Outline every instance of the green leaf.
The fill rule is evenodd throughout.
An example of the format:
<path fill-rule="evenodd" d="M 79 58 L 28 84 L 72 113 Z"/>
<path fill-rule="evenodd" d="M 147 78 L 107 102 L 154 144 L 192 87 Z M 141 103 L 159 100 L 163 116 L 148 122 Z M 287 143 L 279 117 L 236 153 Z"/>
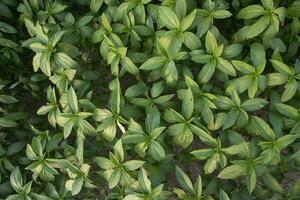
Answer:
<path fill-rule="evenodd" d="M 125 57 L 121 59 L 121 63 L 122 65 L 126 70 L 127 71 L 131 74 L 135 75 L 139 73 L 139 71 L 135 64 L 132 62 L 130 58 L 126 57 Z"/>
<path fill-rule="evenodd" d="M 193 139 L 193 134 L 189 128 L 185 127 L 182 132 L 174 137 L 173 139 L 176 145 L 177 144 L 181 146 L 181 147 L 186 148 L 192 143 Z"/>
<path fill-rule="evenodd" d="M 253 98 L 255 99 L 249 99 L 242 103 L 241 106 L 244 110 L 249 111 L 253 111 L 251 112 L 258 110 L 262 108 L 269 103 L 267 102 L 269 101 L 267 101 L 263 99 L 257 98 Z"/>
<path fill-rule="evenodd" d="M 285 64 L 284 63 L 277 60 L 270 60 L 270 61 L 275 69 L 279 72 L 285 75 L 293 75 L 293 71 L 290 68 L 290 67 Z"/>
<path fill-rule="evenodd" d="M 72 58 L 65 53 L 55 53 L 54 56 L 54 60 L 56 64 L 57 62 L 57 65 L 63 67 L 67 69 L 69 68 L 73 68 L 78 65 L 77 64 Z"/>
<path fill-rule="evenodd" d="M 244 47 L 240 44 L 232 44 L 230 45 L 225 47 L 223 53 L 224 58 L 232 58 L 238 56 L 241 52 L 243 48 Z M 232 64 L 234 64 L 233 62 L 232 60 Z"/>
<path fill-rule="evenodd" d="M 15 97 L 7 95 L 0 95 L 0 101 L 1 103 L 10 104 L 18 102 L 18 101 Z"/>
<path fill-rule="evenodd" d="M 88 24 L 93 18 L 93 16 L 92 16 L 86 15 L 88 16 L 84 16 L 80 18 L 77 22 L 77 26 L 80 28 Z"/>
<path fill-rule="evenodd" d="M 215 152 L 213 149 L 200 149 L 198 150 L 194 150 L 190 153 L 192 154 L 198 159 L 203 160 L 201 159 L 206 159 L 212 156 Z"/>
<path fill-rule="evenodd" d="M 237 165 L 232 165 L 230 166 L 229 166 L 224 169 L 218 174 L 218 178 L 225 179 L 234 179 L 238 177 L 246 174 L 246 167 Z"/>
<path fill-rule="evenodd" d="M 296 80 L 294 79 L 290 80 L 285 86 L 285 89 L 281 97 L 281 102 L 285 102 L 291 99 L 296 93 L 298 88 L 298 84 Z"/>
<path fill-rule="evenodd" d="M 64 135 L 65 140 L 67 137 L 68 139 L 68 137 L 70 134 L 72 130 L 74 125 L 73 121 L 69 120 L 71 121 L 69 121 L 65 124 L 64 125 L 63 131 Z"/>
<path fill-rule="evenodd" d="M 216 60 L 218 60 L 217 68 L 221 71 L 231 76 L 236 76 L 236 72 L 234 68 L 230 62 L 220 57 Z"/>
<path fill-rule="evenodd" d="M 233 60 L 232 63 L 236 69 L 243 73 L 244 74 L 251 74 L 255 73 L 255 68 L 245 62 L 236 60 Z"/>
<path fill-rule="evenodd" d="M 159 19 L 163 26 L 165 26 L 169 29 L 178 29 L 180 26 L 179 20 L 175 13 L 169 8 L 164 6 L 160 6 L 162 7 L 159 7 Z"/>
<path fill-rule="evenodd" d="M 111 172 L 113 173 L 109 176 L 108 181 L 109 188 L 111 189 L 117 186 L 120 181 L 121 177 L 121 172 L 119 170 L 115 170 Z"/>
<path fill-rule="evenodd" d="M 113 116 L 112 114 L 109 110 L 105 109 L 95 109 L 93 115 L 94 120 L 99 122 L 103 122 L 102 121 Z"/>
<path fill-rule="evenodd" d="M 184 41 L 183 41 L 186 46 L 191 50 L 193 50 L 197 49 L 201 47 L 201 42 L 197 35 L 193 34 L 195 33 L 189 32 L 188 31 L 184 33 Z"/>
<path fill-rule="evenodd" d="M 18 32 L 16 28 L 7 23 L 0 21 L 0 31 L 2 32 L 9 33 L 11 34 L 16 33 Z"/>
<path fill-rule="evenodd" d="M 17 123 L 11 120 L 4 118 L 0 118 L 0 127 L 14 127 L 18 125 Z"/>
<path fill-rule="evenodd" d="M 146 119 L 145 123 L 148 134 L 149 132 L 150 134 L 153 130 L 154 129 L 158 127 L 160 123 L 160 114 L 157 108 L 155 107 L 153 108 L 151 108 L 148 113 L 146 117 Z"/>
<path fill-rule="evenodd" d="M 162 160 L 165 156 L 165 152 L 163 147 L 157 142 L 156 141 L 152 141 L 150 142 L 149 151 L 150 155 L 156 160 L 158 161 Z"/>
<path fill-rule="evenodd" d="M 165 63 L 166 62 L 165 58 L 161 57 L 153 57 L 149 59 L 140 66 L 140 69 L 145 70 L 152 70 L 162 67 Z"/>
<path fill-rule="evenodd" d="M 176 0 L 175 7 L 175 12 L 178 17 L 180 18 L 178 19 L 182 19 L 186 14 L 187 7 L 186 2 L 185 0 Z"/>
<path fill-rule="evenodd" d="M 255 187 L 256 183 L 256 174 L 255 169 L 254 167 L 250 167 L 247 173 L 246 178 L 247 188 L 250 194 L 252 193 Z"/>
<path fill-rule="evenodd" d="M 199 137 L 201 141 L 210 146 L 214 146 L 216 145 L 216 141 L 209 133 L 202 129 L 194 125 L 191 125 L 192 132 Z"/>
<path fill-rule="evenodd" d="M 244 141 L 243 143 L 243 139 L 242 141 L 238 141 L 241 143 L 234 145 L 233 145 L 229 147 L 220 149 L 223 151 L 221 152 L 224 152 L 226 154 L 231 155 L 235 155 L 244 151 L 247 145 Z M 232 137 L 231 135 L 228 137 Z M 233 138 L 232 139 L 233 141 Z"/>
<path fill-rule="evenodd" d="M 284 136 L 283 136 L 278 139 L 277 138 L 276 144 L 278 149 L 281 150 L 285 149 L 286 147 L 292 143 L 298 138 L 300 137 L 297 135 L 286 135 Z"/>
<path fill-rule="evenodd" d="M 0 46 L 9 47 L 10 48 L 14 48 L 18 46 L 18 44 L 12 41 L 5 38 L 0 37 Z"/>
<path fill-rule="evenodd" d="M 298 110 L 295 108 L 291 106 L 285 104 L 279 103 L 277 103 L 274 105 L 278 112 L 285 116 L 286 117 L 288 117 L 294 119 L 298 119 L 300 118 L 300 114 Z"/>
<path fill-rule="evenodd" d="M 223 96 L 219 96 L 216 103 L 217 103 L 217 107 L 221 108 L 222 109 L 230 109 L 235 107 L 233 106 L 235 106 L 233 102 L 230 98 Z"/>
<path fill-rule="evenodd" d="M 212 62 L 205 64 L 201 70 L 198 76 L 198 78 L 199 82 L 203 83 L 207 83 L 212 77 L 215 71 L 216 65 L 216 63 Z"/>
<path fill-rule="evenodd" d="M 252 132 L 262 137 L 267 140 L 273 141 L 275 138 L 275 134 L 274 132 L 266 122 L 262 119 L 258 117 L 254 116 L 252 116 L 249 127 L 251 131 Z"/>
<path fill-rule="evenodd" d="M 258 67 L 259 66 L 266 62 L 265 55 L 265 49 L 263 45 L 259 43 L 254 43 L 252 44 L 251 45 L 250 50 L 250 54 L 251 60 L 254 66 Z"/>
<path fill-rule="evenodd" d="M 182 32 L 186 31 L 192 24 L 195 18 L 196 14 L 196 10 L 193 10 L 190 14 L 182 18 L 181 25 L 180 24 L 181 28 L 180 28 Z"/>
<path fill-rule="evenodd" d="M 18 192 L 22 191 L 23 187 L 23 179 L 19 169 L 19 167 L 15 167 L 12 172 L 10 176 L 10 183 L 13 188 Z"/>
<path fill-rule="evenodd" d="M 222 189 L 220 189 L 219 196 L 219 200 L 230 200 L 230 199 L 226 192 Z"/>
<path fill-rule="evenodd" d="M 73 111 L 73 112 L 77 113 L 78 111 L 78 105 L 77 96 L 74 89 L 73 88 L 72 86 L 69 90 L 68 95 L 68 103 L 70 107 Z"/>
<path fill-rule="evenodd" d="M 288 76 L 285 75 L 280 73 L 269 73 L 271 74 L 267 74 L 268 81 L 268 85 L 271 86 L 281 85 L 288 81 Z"/>
<path fill-rule="evenodd" d="M 247 39 L 249 39 L 257 36 L 263 32 L 267 27 L 270 23 L 270 19 L 266 16 L 262 17 L 257 21 L 257 22 L 250 26 L 247 32 Z"/>
<path fill-rule="evenodd" d="M 93 13 L 94 13 L 98 12 L 103 3 L 103 0 L 91 0 L 90 4 L 90 8 Z"/>
<path fill-rule="evenodd" d="M 77 123 L 78 128 L 83 132 L 87 134 L 91 134 L 96 133 L 96 131 L 94 127 L 87 121 L 85 120 L 79 119 Z"/>
<path fill-rule="evenodd" d="M 237 18 L 242 19 L 249 19 L 257 17 L 265 14 L 266 12 L 262 6 L 258 5 L 251 5 L 249 6 L 248 6 L 239 11 L 239 12 L 236 16 Z"/>
<path fill-rule="evenodd" d="M 174 110 L 170 108 L 171 109 L 166 109 L 164 113 L 164 118 L 167 122 L 172 123 L 181 122 L 185 120 L 182 115 L 181 115 L 177 112 Z"/>
<path fill-rule="evenodd" d="M 212 13 L 213 17 L 213 18 L 217 19 L 221 19 L 228 18 L 232 15 L 229 11 L 225 10 L 217 10 Z"/>
<path fill-rule="evenodd" d="M 204 170 L 205 174 L 211 174 L 217 167 L 217 165 L 220 160 L 220 154 L 216 153 L 212 156 L 212 157 L 208 159 L 204 166 Z"/>
<path fill-rule="evenodd" d="M 209 31 L 208 31 L 205 38 L 205 46 L 207 53 L 212 54 L 214 53 L 216 48 L 217 48 L 218 45 L 215 37 L 213 33 Z"/>
<path fill-rule="evenodd" d="M 281 185 L 278 182 L 271 174 L 267 173 L 266 173 L 262 175 L 262 178 L 263 182 L 268 189 L 272 191 L 283 195 L 285 192 Z"/>
<path fill-rule="evenodd" d="M 138 180 L 141 187 L 144 192 L 151 193 L 151 183 L 149 179 L 148 178 L 146 170 L 143 168 L 141 168 L 138 175 Z"/>
<path fill-rule="evenodd" d="M 194 108 L 194 101 L 192 92 L 190 88 L 189 87 L 186 91 L 185 96 L 183 100 L 182 107 L 183 117 L 184 115 L 185 119 L 189 119 L 192 116 Z"/>
<path fill-rule="evenodd" d="M 117 158 L 121 161 L 125 160 L 124 159 L 124 152 L 121 138 L 120 140 L 117 141 L 114 146 L 114 153 Z"/>
<path fill-rule="evenodd" d="M 226 116 L 225 121 L 224 119 L 223 130 L 224 130 L 233 126 L 236 122 L 239 116 L 239 112 L 240 113 L 238 110 L 234 109 L 233 109 L 229 111 Z"/>
<path fill-rule="evenodd" d="M 261 0 L 263 7 L 269 10 L 273 9 L 273 0 Z"/>
<path fill-rule="evenodd" d="M 144 162 L 145 163 L 144 161 L 136 160 L 131 160 L 126 162 L 123 164 L 123 165 L 125 169 L 125 170 L 130 171 L 132 171 L 138 169 L 143 166 Z"/>
<path fill-rule="evenodd" d="M 112 162 L 108 159 L 103 157 L 96 157 L 95 160 L 96 164 L 98 165 L 103 169 L 112 169 L 113 167 L 113 166 Z"/>
<path fill-rule="evenodd" d="M 194 190 L 193 185 L 189 177 L 177 166 L 175 166 L 175 171 L 176 177 L 181 187 L 188 191 L 192 194 L 194 193 Z"/>
<path fill-rule="evenodd" d="M 196 183 L 194 184 L 195 192 L 197 197 L 201 197 L 202 195 L 202 180 L 200 175 L 199 175 L 196 180 Z"/>

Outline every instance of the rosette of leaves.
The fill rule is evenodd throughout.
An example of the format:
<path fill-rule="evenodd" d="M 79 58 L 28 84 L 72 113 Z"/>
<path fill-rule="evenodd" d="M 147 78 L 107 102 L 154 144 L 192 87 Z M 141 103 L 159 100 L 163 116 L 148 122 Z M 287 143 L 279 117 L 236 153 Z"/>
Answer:
<path fill-rule="evenodd" d="M 17 8 L 17 9 L 20 14 L 20 18 L 23 19 L 27 18 L 28 19 L 32 20 L 34 16 L 38 12 L 39 8 L 38 2 L 37 1 L 33 1 L 23 0 L 22 3 L 19 4 Z"/>
<path fill-rule="evenodd" d="M 121 106 L 121 94 L 119 82 L 116 78 L 113 83 L 114 85 L 112 89 L 110 101 L 110 110 L 106 109 L 95 109 L 93 116 L 94 120 L 102 123 L 97 127 L 97 131 L 101 132 L 101 133 L 105 139 L 109 141 L 113 141 L 116 136 L 117 132 L 117 128 L 123 133 L 125 133 L 125 129 L 123 125 L 121 124 L 128 124 L 127 120 L 122 117 Z"/>
<path fill-rule="evenodd" d="M 284 91 L 282 94 L 281 98 L 281 102 L 285 102 L 291 100 L 289 99 L 293 98 L 296 93 L 298 89 L 298 81 L 300 78 L 300 63 L 297 59 L 294 67 L 290 67 L 284 63 L 283 64 L 282 60 L 275 59 L 270 60 L 270 61 L 277 72 L 268 74 L 267 76 L 268 78 L 268 85 L 271 86 L 275 86 L 284 84 Z"/>
<path fill-rule="evenodd" d="M 173 40 L 169 37 L 165 37 L 157 39 L 156 43 L 157 47 L 157 55 L 150 58 L 143 63 L 140 67 L 140 69 L 153 71 L 152 73 L 155 78 L 152 79 L 157 79 L 161 77 L 165 79 L 166 83 L 170 85 L 174 85 L 177 82 L 178 78 L 178 71 L 175 62 L 177 61 L 184 60 L 188 58 L 188 56 L 187 52 L 181 52 L 181 46 L 178 42 L 177 40 Z"/>
<path fill-rule="evenodd" d="M 198 81 L 201 83 L 206 83 L 210 81 L 216 70 L 217 69 L 221 72 L 225 73 L 227 75 L 235 77 L 236 76 L 236 72 L 231 62 L 226 59 L 224 59 L 224 55 L 222 55 L 224 50 L 224 46 L 223 44 L 219 45 L 218 44 L 216 39 L 213 33 L 209 31 L 206 33 L 205 42 L 205 47 L 206 51 L 200 50 L 195 50 L 191 52 L 190 53 L 191 59 L 197 63 L 199 63 L 204 64 L 198 76 Z"/>
<path fill-rule="evenodd" d="M 91 37 L 93 33 L 93 29 L 89 26 L 88 27 L 88 23 L 90 23 L 93 18 L 93 16 L 92 15 L 88 15 L 84 16 L 77 20 L 75 18 L 72 14 L 73 13 L 67 13 L 69 14 L 65 15 L 64 20 L 62 23 L 61 21 L 62 29 L 65 32 L 64 37 L 64 41 L 71 43 L 71 44 L 79 42 L 80 39 L 89 38 Z"/>
<path fill-rule="evenodd" d="M 47 90 L 47 100 L 50 102 L 47 102 L 47 104 L 41 107 L 37 112 L 38 115 L 44 115 L 48 113 L 48 120 L 51 126 L 56 127 L 57 121 L 61 112 L 59 106 L 59 102 L 58 104 L 55 92 L 55 88 L 51 88 L 51 86 L 49 86 Z"/>
<path fill-rule="evenodd" d="M 113 41 L 117 44 L 119 44 L 122 42 L 119 36 L 113 32 L 113 30 L 110 24 L 111 22 L 111 17 L 109 17 L 114 14 L 112 12 L 110 16 L 110 13 L 111 12 L 105 13 L 106 12 L 102 13 L 101 18 L 99 16 L 100 26 L 93 34 L 92 37 L 92 41 L 93 43 L 97 43 L 101 42 L 100 52 L 104 59 L 107 59 L 106 56 L 105 56 L 108 50 L 109 46 L 108 42 L 105 40 L 104 40 L 106 37 Z"/>
<path fill-rule="evenodd" d="M 109 159 L 108 159 L 104 157 L 96 157 L 95 160 L 96 164 L 100 166 L 103 170 L 106 170 L 101 173 L 104 178 L 108 181 L 109 188 L 113 188 L 117 186 L 119 183 L 124 186 L 129 186 L 134 183 L 135 179 L 132 177 L 131 173 L 138 169 L 142 167 L 144 163 L 144 161 L 138 160 L 133 160 L 125 161 L 124 158 L 124 151 L 123 147 L 122 140 L 119 140 L 115 143 L 114 148 L 114 153 L 110 152 L 109 155 Z"/>
<path fill-rule="evenodd" d="M 142 45 L 139 44 L 142 42 L 142 37 L 149 37 L 154 35 L 154 30 L 150 27 L 146 25 L 142 25 L 136 24 L 134 15 L 131 11 L 129 14 L 124 16 L 122 21 L 124 22 L 122 23 L 116 23 L 112 24 L 112 28 L 114 33 L 118 34 L 122 34 L 123 35 L 122 39 L 126 45 L 131 44 L 133 48 L 138 48 Z"/>
<path fill-rule="evenodd" d="M 248 99 L 242 103 L 240 98 L 235 90 L 232 90 L 231 97 L 231 99 L 225 96 L 219 96 L 217 100 L 217 107 L 224 110 L 228 110 L 228 111 L 225 118 L 223 122 L 223 130 L 231 127 L 235 125 L 239 128 L 241 128 L 245 127 L 248 123 L 248 113 L 246 112 L 253 112 L 258 110 L 262 108 L 268 103 L 266 100 L 259 98 Z"/>
<path fill-rule="evenodd" d="M 185 46 L 191 50 L 193 50 L 197 49 L 201 46 L 201 42 L 197 35 L 192 32 L 187 30 L 191 27 L 196 15 L 196 10 L 194 10 L 186 16 L 186 1 L 178 0 L 177 0 L 175 6 L 175 12 L 174 12 L 169 8 L 165 6 L 160 6 L 158 9 L 159 16 L 158 19 L 158 24 L 162 27 L 166 26 L 169 30 L 162 34 L 164 38 L 165 37 L 168 37 L 172 39 L 172 40 L 176 40 L 180 41 L 180 47 L 183 42 Z"/>
<path fill-rule="evenodd" d="M 127 55 L 126 57 L 127 51 L 127 47 L 124 47 L 122 42 L 119 37 L 111 39 L 110 39 L 105 35 L 103 34 L 104 38 L 105 38 L 102 43 L 102 45 L 100 49 L 101 53 L 106 59 L 107 64 L 110 65 L 111 73 L 114 76 L 119 77 L 117 76 L 122 76 L 125 72 L 126 71 L 131 74 L 136 75 L 138 75 L 139 71 L 137 67 L 133 62 Z M 119 64 L 123 65 L 122 66 L 121 70 L 119 70 Z M 113 39 L 117 39 L 118 40 L 113 40 Z"/>
<path fill-rule="evenodd" d="M 145 5 L 152 1 L 150 0 L 126 0 L 125 2 L 121 3 L 115 11 L 115 13 L 114 18 L 113 16 L 114 21 L 118 21 L 121 19 L 131 11 L 133 11 L 132 12 L 137 20 L 138 23 L 140 24 L 144 24 L 146 19 L 146 14 Z"/>
<path fill-rule="evenodd" d="M 298 134 L 300 131 L 300 111 L 294 107 L 286 104 L 280 103 L 279 103 L 274 104 L 274 105 L 277 111 L 282 115 L 289 120 L 287 123 L 289 129 L 291 126 L 290 134 Z"/>
<path fill-rule="evenodd" d="M 248 64 L 247 61 L 232 60 L 232 63 L 237 70 L 243 75 L 231 81 L 227 87 L 226 91 L 228 92 L 229 91 L 233 89 L 237 91 L 239 94 L 242 93 L 247 90 L 249 98 L 254 98 L 258 92 L 262 91 L 267 87 L 268 83 L 268 81 L 265 75 L 263 75 L 263 71 L 264 71 L 266 65 L 265 52 L 264 48 L 261 44 L 257 43 L 253 43 L 250 48 L 250 60 L 252 61 L 253 65 Z"/>
<path fill-rule="evenodd" d="M 19 169 L 19 167 L 15 167 L 12 172 L 10 176 L 10 183 L 13 188 L 17 194 L 13 194 L 8 196 L 6 199 L 7 200 L 25 200 L 29 199 L 38 200 L 50 200 L 52 199 L 48 197 L 40 194 L 35 193 L 31 191 L 32 183 L 32 181 L 28 182 L 29 183 L 24 183 L 24 180 Z"/>
<path fill-rule="evenodd" d="M 132 104 L 145 108 L 147 112 L 148 111 L 158 106 L 164 108 L 172 105 L 171 104 L 170 100 L 174 97 L 174 94 L 170 94 L 162 95 L 164 91 L 166 86 L 163 81 L 158 81 L 160 82 L 155 82 L 149 92 L 147 86 L 144 82 L 140 82 L 134 85 L 133 85 L 126 90 L 124 96 L 128 98 L 128 99 Z M 145 97 L 140 97 L 138 96 L 142 95 Z"/>
<path fill-rule="evenodd" d="M 45 144 L 42 144 L 40 139 L 38 137 L 34 137 L 30 146 L 28 143 L 26 150 L 26 154 L 29 159 L 29 160 L 33 161 L 30 165 L 25 168 L 33 172 L 33 179 L 36 180 L 38 176 L 41 180 L 46 181 L 52 181 L 54 180 L 54 176 L 59 174 L 57 170 L 52 166 L 50 161 L 46 158 L 45 159 L 46 153 L 44 153 Z"/>
<path fill-rule="evenodd" d="M 73 165 L 69 162 L 67 161 L 65 161 L 60 164 L 66 168 L 69 176 L 71 178 L 65 182 L 65 190 L 71 192 L 72 196 L 77 195 L 82 189 L 82 187 L 89 188 L 95 188 L 95 187 L 92 183 L 92 182 L 88 177 L 88 176 L 90 169 L 91 166 L 85 163 L 81 163 L 79 168 Z"/>
<path fill-rule="evenodd" d="M 209 128 L 213 125 L 214 121 L 214 114 L 212 110 L 217 108 L 215 104 L 215 102 L 217 98 L 216 96 L 202 89 L 200 89 L 200 87 L 197 82 L 192 79 L 191 77 L 187 76 L 185 76 L 185 83 L 188 88 L 190 88 L 193 94 L 194 103 L 194 107 L 196 111 L 200 113 L 203 120 L 208 124 L 208 128 Z M 180 89 L 178 90 L 177 91 L 177 95 L 179 99 L 184 99 L 185 97 L 185 89 Z"/>
<path fill-rule="evenodd" d="M 261 175 L 267 171 L 267 169 L 264 165 L 262 157 L 258 157 L 257 145 L 254 139 L 253 141 L 252 139 L 251 143 L 247 144 L 239 134 L 235 132 L 230 132 L 229 136 L 232 143 L 236 145 L 240 144 L 241 143 L 245 144 L 240 146 L 243 150 L 238 153 L 237 155 L 239 159 L 235 159 L 230 161 L 232 164 L 223 169 L 218 175 L 218 178 L 223 179 L 235 179 L 238 177 L 242 176 L 246 176 L 246 182 L 247 188 L 250 194 L 251 194 L 256 186 L 256 182 L 257 176 Z"/>
<path fill-rule="evenodd" d="M 271 127 L 262 119 L 258 117 L 254 116 L 252 116 L 252 117 L 249 124 L 247 128 L 249 133 L 250 133 L 254 134 L 258 136 L 262 139 L 258 144 L 261 148 L 262 150 L 260 157 L 262 157 L 265 164 L 274 165 L 278 164 L 280 162 L 281 158 L 281 151 L 296 140 L 298 137 L 299 139 L 299 134 L 297 135 L 291 134 L 281 135 L 275 134 Z"/>
<path fill-rule="evenodd" d="M 178 188 L 175 188 L 173 189 L 178 198 L 184 200 L 197 200 L 201 199 L 206 200 L 211 200 L 214 199 L 210 196 L 205 194 L 202 190 L 202 180 L 200 175 L 198 175 L 195 183 L 193 184 L 191 180 L 185 172 L 181 170 L 177 165 L 175 168 L 175 172 L 177 180 L 182 189 Z"/>
<path fill-rule="evenodd" d="M 238 19 L 242 19 L 246 20 L 250 22 L 240 29 L 235 35 L 236 40 L 241 41 L 253 38 L 263 33 L 263 39 L 270 39 L 274 37 L 278 33 L 279 29 L 280 23 L 283 23 L 286 15 L 286 9 L 283 7 L 275 7 L 273 0 L 261 0 L 262 5 L 254 4 L 248 6 L 240 10 L 236 16 Z"/>
<path fill-rule="evenodd" d="M 161 184 L 153 188 L 152 185 L 152 184 L 148 177 L 147 171 L 143 168 L 142 167 L 139 171 L 138 178 L 138 184 L 137 186 L 133 186 L 133 191 L 129 190 L 128 192 L 129 194 L 125 196 L 124 200 L 134 200 L 132 199 L 139 200 L 167 200 L 171 194 L 170 192 L 166 191 L 163 190 L 164 184 Z"/>
<path fill-rule="evenodd" d="M 51 183 L 47 183 L 46 187 L 45 188 L 45 194 L 47 194 L 47 196 L 53 199 L 72 199 L 72 193 L 71 193 L 66 189 L 65 184 L 65 178 L 64 176 L 60 176 L 63 178 L 60 178 L 57 185 L 58 185 L 58 189 L 56 189 L 55 185 L 54 185 Z"/>
<path fill-rule="evenodd" d="M 69 56 L 63 52 L 58 52 L 56 47 L 63 36 L 65 32 L 63 31 L 59 31 L 55 33 L 49 37 L 49 34 L 44 32 L 43 27 L 37 22 L 35 26 L 31 20 L 25 19 L 25 23 L 27 24 L 27 29 L 35 35 L 35 37 L 28 40 L 23 43 L 23 45 L 33 50 L 36 54 L 33 59 L 33 68 L 35 72 L 39 69 L 47 76 L 51 76 L 51 71 L 55 71 L 55 65 L 59 68 L 73 68 L 78 64 Z"/>
<path fill-rule="evenodd" d="M 76 70 L 72 69 L 58 69 L 53 75 L 49 77 L 49 79 L 52 83 L 56 85 L 56 87 L 60 93 L 61 94 L 67 91 L 70 85 L 70 82 L 74 79 L 76 72 Z"/>
<path fill-rule="evenodd" d="M 36 1 L 28 1 L 32 4 L 34 4 L 33 6 L 35 10 L 39 10 L 37 14 L 38 21 L 42 23 L 53 23 L 53 24 L 57 23 L 57 20 L 55 19 L 59 13 L 65 10 L 68 6 L 66 5 L 64 5 L 57 1 L 54 1 L 50 3 L 45 3 L 44 6 L 44 10 L 40 10 L 39 9 L 39 3 Z M 35 3 L 32 3 L 33 2 Z"/>
<path fill-rule="evenodd" d="M 218 166 L 218 164 L 222 170 L 227 164 L 227 157 L 235 155 L 243 151 L 243 146 L 247 145 L 243 143 L 242 143 L 235 145 L 234 145 L 227 147 L 222 147 L 221 138 L 216 138 L 218 139 L 210 139 L 214 141 L 214 143 L 213 144 L 209 143 L 205 143 L 211 148 L 205 148 L 197 150 L 194 150 L 190 153 L 192 154 L 198 159 L 203 160 L 207 159 L 203 169 L 204 169 L 205 174 L 210 174 L 215 171 Z"/>
<path fill-rule="evenodd" d="M 182 101 L 182 114 L 178 113 L 178 112 L 171 108 L 165 110 L 164 115 L 164 120 L 172 125 L 168 127 L 168 134 L 172 136 L 173 136 L 173 140 L 175 144 L 179 145 L 184 148 L 188 147 L 192 142 L 193 140 L 193 133 L 199 136 L 200 137 L 202 137 L 202 133 L 204 135 L 208 135 L 207 131 L 198 121 L 199 116 L 193 116 L 194 113 L 195 115 L 194 108 L 194 101 L 192 92 L 190 88 L 188 88 L 185 92 L 185 97 Z"/>
<path fill-rule="evenodd" d="M 65 98 L 63 99 L 66 104 L 66 106 L 63 111 L 65 111 L 59 115 L 59 124 L 62 128 L 63 126 L 64 139 L 68 138 L 72 131 L 76 126 L 77 130 L 78 135 L 79 134 L 83 133 L 88 134 L 92 134 L 96 132 L 95 128 L 85 119 L 93 115 L 93 113 L 87 112 L 80 112 L 80 107 L 79 109 L 78 103 L 77 96 L 73 87 L 70 87 L 70 88 L 66 94 L 65 92 Z"/>
<path fill-rule="evenodd" d="M 132 119 L 130 120 L 128 128 L 128 131 L 123 135 L 122 140 L 125 144 L 135 144 L 135 148 L 136 153 L 138 153 L 140 157 L 144 157 L 147 154 L 151 155 L 154 159 L 158 161 L 162 160 L 165 156 L 165 152 L 164 149 L 158 141 L 158 137 L 162 134 L 166 127 L 159 127 L 160 123 L 160 115 L 159 111 L 155 108 L 152 108 L 148 113 L 146 117 L 145 124 L 145 129 L 143 130 L 142 126 L 136 122 Z"/>
<path fill-rule="evenodd" d="M 215 19 L 222 19 L 229 18 L 232 14 L 227 10 L 225 4 L 224 6 L 222 1 L 217 1 L 215 2 L 211 0 L 206 0 L 201 4 L 203 4 L 201 9 L 197 9 L 197 16 L 196 20 L 197 24 L 197 35 L 201 37 L 203 35 L 209 30 L 213 28 L 215 28 L 217 27 L 213 25 Z"/>

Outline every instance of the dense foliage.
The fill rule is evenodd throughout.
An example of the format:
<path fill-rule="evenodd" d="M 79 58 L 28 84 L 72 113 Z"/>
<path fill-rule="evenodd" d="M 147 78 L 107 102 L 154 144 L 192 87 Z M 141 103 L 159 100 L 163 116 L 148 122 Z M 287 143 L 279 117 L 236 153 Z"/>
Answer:
<path fill-rule="evenodd" d="M 300 63 L 299 59 L 300 31 L 300 0 L 162 0 L 0 0 L 0 157 L 0 198 L 10 200 L 90 199 L 109 200 L 166 200 L 170 199 L 197 200 L 300 199 Z"/>

